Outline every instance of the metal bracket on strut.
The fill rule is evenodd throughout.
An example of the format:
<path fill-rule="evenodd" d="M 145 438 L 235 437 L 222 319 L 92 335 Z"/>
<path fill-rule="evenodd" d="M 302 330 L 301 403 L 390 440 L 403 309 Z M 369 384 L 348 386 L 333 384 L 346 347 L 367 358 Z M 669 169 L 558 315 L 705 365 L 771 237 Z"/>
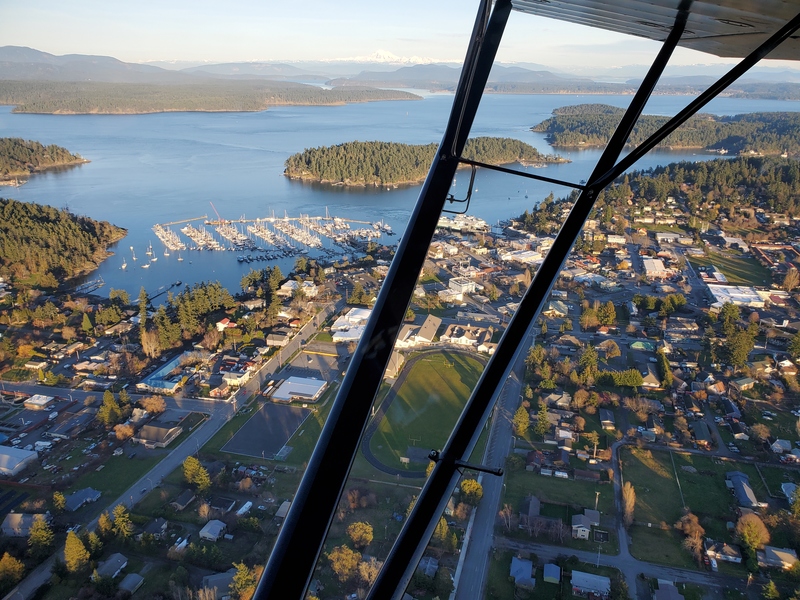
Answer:
<path fill-rule="evenodd" d="M 464 461 L 458 460 L 453 463 L 459 468 L 465 468 L 480 472 L 498 476 L 502 476 L 504 472 L 502 468 L 496 468 L 483 465 L 477 465 Z M 428 456 L 429 459 L 435 463 L 439 462 L 441 459 L 441 455 L 439 451 L 432 449 Z"/>
<path fill-rule="evenodd" d="M 466 197 L 463 199 L 457 199 L 451 194 L 446 195 L 446 200 L 451 203 L 467 203 L 463 211 L 454 211 L 445 209 L 441 209 L 443 213 L 458 214 L 464 214 L 468 211 L 475 178 L 477 168 L 475 165 L 471 165 L 471 173 L 469 185 Z"/>

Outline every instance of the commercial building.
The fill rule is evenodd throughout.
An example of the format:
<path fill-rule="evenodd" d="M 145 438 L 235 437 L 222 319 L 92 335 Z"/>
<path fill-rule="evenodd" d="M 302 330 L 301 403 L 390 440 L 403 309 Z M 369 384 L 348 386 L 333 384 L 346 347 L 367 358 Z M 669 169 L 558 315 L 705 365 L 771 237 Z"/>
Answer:
<path fill-rule="evenodd" d="M 38 453 L 34 451 L 30 451 L 12 447 L 1 446 L 0 449 L 0 474 L 12 477 L 16 475 L 26 468 L 30 464 L 34 463 L 38 457 Z"/>
<path fill-rule="evenodd" d="M 312 403 L 318 401 L 321 395 L 327 386 L 327 382 L 321 380 L 315 379 L 292 376 L 283 381 L 273 394 L 272 397 L 274 401 L 283 402 L 299 401 Z"/>

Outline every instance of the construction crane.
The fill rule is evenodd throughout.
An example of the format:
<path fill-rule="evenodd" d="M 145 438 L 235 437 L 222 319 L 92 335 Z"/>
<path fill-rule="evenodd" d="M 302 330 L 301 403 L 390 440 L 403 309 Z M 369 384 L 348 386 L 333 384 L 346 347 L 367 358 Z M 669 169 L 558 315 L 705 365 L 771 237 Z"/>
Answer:
<path fill-rule="evenodd" d="M 224 220 L 220 215 L 214 205 L 210 200 L 210 204 L 215 213 L 217 217 L 217 221 L 206 221 L 206 224 L 215 225 L 219 225 L 227 223 L 229 221 Z"/>

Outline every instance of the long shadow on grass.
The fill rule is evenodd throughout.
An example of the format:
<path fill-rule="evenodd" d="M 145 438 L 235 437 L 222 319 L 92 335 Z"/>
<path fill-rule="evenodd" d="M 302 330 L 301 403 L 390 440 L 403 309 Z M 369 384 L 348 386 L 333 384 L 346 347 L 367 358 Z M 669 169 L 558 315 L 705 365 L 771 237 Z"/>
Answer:
<path fill-rule="evenodd" d="M 370 448 L 371 439 L 377 430 L 380 423 L 397 395 L 397 391 L 402 386 L 415 363 L 421 359 L 426 358 L 432 354 L 441 354 L 442 350 L 431 350 L 423 352 L 406 362 L 400 375 L 387 393 L 386 397 L 369 424 L 362 440 L 361 449 L 364 456 L 368 462 L 378 470 L 388 474 L 405 478 L 426 478 L 426 471 L 409 471 L 385 465 L 373 454 Z M 449 354 L 462 354 L 486 364 L 483 359 L 472 354 L 448 349 Z"/>

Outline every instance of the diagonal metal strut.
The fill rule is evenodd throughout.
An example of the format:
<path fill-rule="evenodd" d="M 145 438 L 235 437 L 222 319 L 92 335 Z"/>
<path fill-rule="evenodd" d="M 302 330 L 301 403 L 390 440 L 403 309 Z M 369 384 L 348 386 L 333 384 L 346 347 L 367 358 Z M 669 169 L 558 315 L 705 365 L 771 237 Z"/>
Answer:
<path fill-rule="evenodd" d="M 519 307 L 476 386 L 397 539 L 369 595 L 368 599 L 397 598 L 401 597 L 429 541 L 437 522 L 459 478 L 459 464 L 469 458 L 491 409 L 494 396 L 506 378 L 512 361 L 531 323 L 535 320 L 561 269 L 571 248 L 592 208 L 599 189 L 594 186 L 593 181 L 612 166 L 621 152 L 645 104 L 679 41 L 689 13 L 681 9 L 674 26 L 593 172 L 592 177 L 573 207 L 553 245 L 524 296 Z"/>

